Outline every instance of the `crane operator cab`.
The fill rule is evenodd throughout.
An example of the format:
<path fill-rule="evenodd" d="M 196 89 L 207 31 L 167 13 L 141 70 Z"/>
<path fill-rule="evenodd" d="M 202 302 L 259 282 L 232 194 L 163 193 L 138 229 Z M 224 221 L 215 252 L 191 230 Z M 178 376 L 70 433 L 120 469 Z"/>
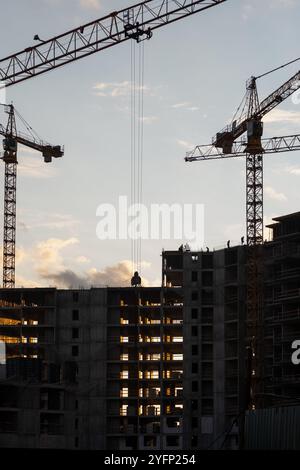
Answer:
<path fill-rule="evenodd" d="M 263 131 L 263 123 L 258 119 L 253 119 L 247 122 L 247 146 L 245 150 L 248 153 L 253 155 L 254 154 L 259 154 L 263 153 L 263 149 L 261 139 L 262 139 Z"/>
<path fill-rule="evenodd" d="M 12 137 L 8 136 L 3 139 L 3 144 L 4 154 L 3 158 L 4 162 L 9 163 L 17 163 L 16 157 L 17 149 L 17 140 Z"/>
<path fill-rule="evenodd" d="M 12 137 L 5 137 L 7 138 L 3 139 L 3 147 L 4 151 L 9 151 L 16 152 L 17 150 L 17 140 Z"/>

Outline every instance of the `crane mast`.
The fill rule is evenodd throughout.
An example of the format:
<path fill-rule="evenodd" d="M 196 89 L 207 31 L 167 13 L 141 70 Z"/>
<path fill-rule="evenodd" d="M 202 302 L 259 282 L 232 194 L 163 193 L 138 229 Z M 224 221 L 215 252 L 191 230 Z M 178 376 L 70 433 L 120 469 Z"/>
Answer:
<path fill-rule="evenodd" d="M 4 152 L 3 160 L 5 164 L 4 198 L 4 216 L 3 239 L 3 288 L 13 288 L 15 285 L 15 252 L 16 230 L 16 194 L 17 172 L 17 142 L 14 137 L 16 134 L 16 124 L 14 110 L 13 106 L 8 106 L 8 121 L 6 131 L 6 136 L 3 142 Z"/>
<path fill-rule="evenodd" d="M 62 157 L 64 150 L 59 146 L 53 146 L 47 143 L 42 142 L 35 138 L 22 135 L 17 132 L 16 124 L 15 109 L 12 104 L 5 107 L 8 114 L 8 121 L 6 129 L 0 124 L 0 134 L 4 136 L 3 144 L 4 154 L 2 158 L 5 164 L 4 193 L 4 213 L 3 236 L 3 288 L 11 288 L 15 287 L 15 256 L 16 234 L 16 203 L 17 181 L 17 155 L 18 143 L 40 152 L 41 152 L 45 162 L 51 162 L 53 158 Z"/>

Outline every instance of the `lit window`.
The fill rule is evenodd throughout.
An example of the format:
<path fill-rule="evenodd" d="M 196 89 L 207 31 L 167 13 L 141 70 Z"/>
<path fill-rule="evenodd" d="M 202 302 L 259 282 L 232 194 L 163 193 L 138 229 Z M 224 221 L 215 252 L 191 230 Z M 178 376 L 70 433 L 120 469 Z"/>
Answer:
<path fill-rule="evenodd" d="M 183 360 L 183 354 L 173 354 L 173 360 Z"/>
<path fill-rule="evenodd" d="M 160 354 L 152 354 L 150 357 L 151 360 L 158 361 L 160 360 Z"/>
<path fill-rule="evenodd" d="M 183 337 L 173 337 L 172 340 L 172 342 L 183 342 Z"/>
<path fill-rule="evenodd" d="M 129 324 L 129 323 L 128 319 L 125 319 L 121 317 L 120 320 L 120 324 L 125 325 Z"/>
<path fill-rule="evenodd" d="M 178 410 L 183 410 L 183 404 L 175 404 L 175 409 Z"/>
<path fill-rule="evenodd" d="M 145 371 L 144 373 L 144 377 L 147 379 L 158 379 L 159 377 L 159 371 L 157 370 L 153 370 L 151 371 Z"/>
<path fill-rule="evenodd" d="M 164 377 L 167 378 L 172 378 L 181 379 L 182 377 L 183 371 L 181 370 L 175 370 L 171 371 L 169 370 L 165 370 L 164 373 Z"/>
<path fill-rule="evenodd" d="M 38 338 L 36 337 L 30 337 L 29 340 L 30 343 L 38 343 Z"/>
<path fill-rule="evenodd" d="M 149 416 L 158 416 L 160 415 L 160 411 L 161 409 L 160 405 L 148 405 L 146 408 L 146 415 Z"/>
<path fill-rule="evenodd" d="M 129 375 L 129 374 L 128 370 L 123 370 L 125 371 L 121 371 L 120 374 L 120 378 L 123 379 L 128 379 Z"/>
<path fill-rule="evenodd" d="M 128 343 L 129 341 L 129 337 L 127 336 L 121 336 L 120 338 L 120 342 L 123 343 Z"/>
<path fill-rule="evenodd" d="M 129 359 L 129 355 L 124 353 L 120 355 L 120 360 L 123 361 L 128 361 Z"/>
<path fill-rule="evenodd" d="M 151 342 L 160 342 L 160 337 L 151 337 Z"/>
<path fill-rule="evenodd" d="M 127 415 L 128 405 L 121 405 L 120 410 L 120 414 L 121 416 L 125 416 Z"/>
<path fill-rule="evenodd" d="M 122 388 L 120 391 L 120 397 L 124 398 L 128 398 L 129 394 L 128 396 L 128 388 Z"/>

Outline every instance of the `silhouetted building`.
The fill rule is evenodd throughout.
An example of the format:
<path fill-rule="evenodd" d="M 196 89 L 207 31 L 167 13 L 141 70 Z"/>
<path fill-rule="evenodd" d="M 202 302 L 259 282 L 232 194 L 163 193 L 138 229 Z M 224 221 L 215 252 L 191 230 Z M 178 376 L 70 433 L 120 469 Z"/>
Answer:
<path fill-rule="evenodd" d="M 6 344 L 6 362 L 0 361 L 0 447 L 88 449 L 152 449 L 161 450 L 238 448 L 238 431 L 236 419 L 244 408 L 245 390 L 246 327 L 246 246 L 242 245 L 215 251 L 195 252 L 183 249 L 162 252 L 162 287 L 97 288 L 85 290 L 31 289 L 0 289 L 0 340 Z M 274 234 L 273 241 L 264 244 L 265 315 L 263 324 L 264 348 L 262 386 L 262 406 L 274 406 L 295 401 L 300 390 L 300 371 L 291 361 L 291 343 L 300 336 L 300 213 L 274 219 L 270 227 Z"/>

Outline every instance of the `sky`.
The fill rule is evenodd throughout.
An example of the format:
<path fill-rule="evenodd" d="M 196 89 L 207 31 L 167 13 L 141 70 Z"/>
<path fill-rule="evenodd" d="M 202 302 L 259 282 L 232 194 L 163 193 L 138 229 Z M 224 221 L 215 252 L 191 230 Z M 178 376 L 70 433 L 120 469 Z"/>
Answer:
<path fill-rule="evenodd" d="M 128 285 L 131 274 L 131 242 L 127 240 L 98 240 L 96 208 L 103 203 L 117 204 L 120 195 L 130 195 L 130 43 L 128 42 L 9 88 L 6 101 L 12 101 L 19 112 L 45 140 L 65 146 L 65 156 L 47 165 L 43 163 L 40 155 L 23 148 L 19 150 L 17 205 L 17 286 L 87 287 L 91 285 Z M 204 245 L 212 249 L 223 247 L 228 239 L 236 244 L 245 233 L 245 159 L 190 163 L 184 163 L 185 152 L 197 144 L 208 144 L 215 133 L 231 120 L 245 92 L 245 81 L 252 75 L 259 75 L 299 56 L 299 29 L 300 9 L 299 0 L 229 0 L 223 4 L 155 31 L 151 40 L 144 42 L 145 60 L 143 187 L 143 202 L 147 205 L 155 203 L 203 204 L 205 212 L 204 227 Z M 36 33 L 46 39 L 114 11 L 137 3 L 130 0 L 1 0 L 0 46 L 1 58 L 34 44 L 33 37 Z M 265 222 L 276 216 L 298 211 L 300 207 L 300 156 L 298 151 L 265 157 Z M 161 249 L 177 249 L 181 241 L 171 240 L 143 240 L 141 254 L 144 285 L 161 284 Z M 289 99 L 266 117 L 264 137 L 299 133 L 300 105 Z M 299 62 L 256 82 L 261 100 L 298 70 Z M 5 115 L 0 113 L 0 122 L 5 124 Z M 1 175 L 1 188 L 3 188 L 3 164 Z"/>

